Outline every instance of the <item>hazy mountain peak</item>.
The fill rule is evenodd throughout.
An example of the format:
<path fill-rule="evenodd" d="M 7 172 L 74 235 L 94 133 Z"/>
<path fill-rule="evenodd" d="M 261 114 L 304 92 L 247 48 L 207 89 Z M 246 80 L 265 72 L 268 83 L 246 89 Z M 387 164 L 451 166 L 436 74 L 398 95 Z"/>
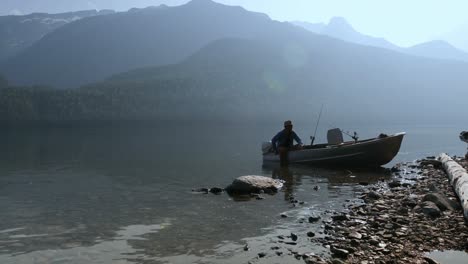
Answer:
<path fill-rule="evenodd" d="M 354 34 L 356 31 L 354 29 L 347 21 L 344 17 L 335 17 L 331 18 L 328 25 L 328 29 L 331 31 L 349 32 L 353 32 Z"/>
<path fill-rule="evenodd" d="M 104 15 L 111 14 L 115 13 L 115 11 L 111 9 L 101 9 L 103 10 L 99 10 L 98 13 Z"/>
<path fill-rule="evenodd" d="M 428 42 L 422 43 L 408 48 L 409 53 L 420 56 L 447 59 L 463 60 L 468 61 L 468 54 L 460 50 L 453 46 L 449 43 L 443 40 L 434 40 Z"/>
<path fill-rule="evenodd" d="M 185 5 L 220 5 L 220 4 L 215 2 L 211 0 L 193 0 L 189 2 Z"/>
<path fill-rule="evenodd" d="M 416 45 L 414 46 L 424 46 L 431 45 L 432 47 L 443 48 L 448 48 L 452 49 L 455 47 L 453 46 L 447 42 L 442 40 L 433 40 L 431 41 L 430 41 Z"/>
<path fill-rule="evenodd" d="M 461 53 L 463 51 L 459 50 L 449 43 L 445 41 L 441 40 L 434 40 L 430 41 L 415 45 L 409 48 L 413 50 L 417 50 L 421 51 L 425 49 L 429 50 L 432 52 L 459 52 Z"/>
<path fill-rule="evenodd" d="M 188 9 L 192 11 L 196 10 L 200 11 L 207 12 L 210 10 L 209 12 L 215 12 L 213 13 L 229 11 L 241 12 L 244 14 L 248 14 L 253 16 L 262 17 L 260 18 L 271 20 L 269 16 L 266 14 L 258 12 L 249 11 L 242 7 L 243 6 L 227 5 L 210 0 L 192 0 L 186 4 L 179 7 L 183 8 Z M 218 11 L 214 11 L 213 9 L 218 9 Z"/>
<path fill-rule="evenodd" d="M 169 7 L 165 5 L 161 5 L 159 6 L 150 6 L 142 8 L 132 8 L 128 10 L 129 14 L 131 12 L 140 12 L 156 10 L 163 10 L 169 8 Z"/>
<path fill-rule="evenodd" d="M 0 61 L 5 60 L 10 57 L 15 55 L 26 49 L 41 39 L 46 35 L 65 25 L 88 17 L 105 15 L 115 13 L 113 10 L 83 10 L 79 11 L 53 14 L 41 13 L 34 13 L 26 15 L 14 16 L 0 16 Z"/>
<path fill-rule="evenodd" d="M 355 30 L 347 20 L 343 17 L 332 17 L 327 25 L 320 23 L 315 24 L 304 22 L 292 22 L 299 26 L 301 26 L 310 31 L 350 42 L 368 46 L 372 46 L 395 50 L 400 50 L 399 47 L 389 42 L 383 38 L 368 36 L 359 32 Z"/>

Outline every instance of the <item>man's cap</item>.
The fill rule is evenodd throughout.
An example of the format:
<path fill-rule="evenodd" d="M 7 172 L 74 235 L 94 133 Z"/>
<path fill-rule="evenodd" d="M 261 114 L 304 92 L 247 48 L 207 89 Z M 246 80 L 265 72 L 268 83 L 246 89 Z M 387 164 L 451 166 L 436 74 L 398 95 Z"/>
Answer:
<path fill-rule="evenodd" d="M 292 122 L 289 120 L 288 120 L 284 122 L 284 127 L 291 126 L 292 126 Z"/>

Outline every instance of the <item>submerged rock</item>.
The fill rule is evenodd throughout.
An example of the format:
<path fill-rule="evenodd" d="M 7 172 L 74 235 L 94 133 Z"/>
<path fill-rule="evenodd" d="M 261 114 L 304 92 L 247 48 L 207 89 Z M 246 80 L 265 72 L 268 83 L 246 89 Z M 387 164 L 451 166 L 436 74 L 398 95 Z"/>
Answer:
<path fill-rule="evenodd" d="M 310 216 L 308 219 L 309 223 L 313 223 L 317 222 L 322 218 L 319 216 Z"/>
<path fill-rule="evenodd" d="M 298 237 L 295 233 L 291 233 L 291 238 L 293 241 L 297 241 Z"/>
<path fill-rule="evenodd" d="M 210 187 L 209 192 L 210 192 L 214 194 L 219 194 L 223 192 L 224 190 L 223 188 L 215 187 L 211 188 Z"/>
<path fill-rule="evenodd" d="M 281 181 L 273 179 L 268 177 L 260 176 L 255 176 L 249 175 L 251 176 L 242 176 L 234 180 L 234 182 L 224 189 L 230 194 L 240 194 L 261 193 L 261 192 L 268 193 L 276 193 L 283 185 Z"/>

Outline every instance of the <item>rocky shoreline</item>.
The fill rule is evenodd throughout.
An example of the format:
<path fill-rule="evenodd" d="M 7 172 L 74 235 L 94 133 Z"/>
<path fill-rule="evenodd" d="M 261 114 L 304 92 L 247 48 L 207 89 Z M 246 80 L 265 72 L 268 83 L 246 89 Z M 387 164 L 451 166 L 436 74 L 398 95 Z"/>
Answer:
<path fill-rule="evenodd" d="M 259 252 L 256 258 L 248 263 L 255 263 L 267 256 L 279 256 L 290 255 L 297 260 L 310 264 L 341 263 L 377 264 L 394 263 L 434 264 L 438 262 L 428 257 L 428 252 L 451 250 L 468 252 L 468 223 L 465 219 L 459 202 L 440 161 L 432 157 L 418 161 L 398 164 L 387 172 L 392 175 L 391 180 L 382 179 L 378 182 L 371 184 L 360 182 L 361 187 L 357 194 L 359 198 L 347 201 L 343 210 L 339 212 L 329 211 L 300 220 L 300 223 L 317 227 L 312 231 L 277 237 L 276 246 L 271 247 L 272 252 Z M 274 193 L 279 190 L 278 181 L 267 177 L 255 176 L 244 176 L 235 180 L 226 190 L 244 190 L 256 199 L 263 199 L 258 193 Z M 302 237 L 302 243 L 307 241 L 317 246 L 323 246 L 323 251 L 302 253 L 293 249 L 299 245 L 298 237 Z M 298 201 L 292 193 L 289 199 L 293 206 L 301 206 L 305 202 Z M 468 160 L 454 157 L 459 164 L 468 170 Z M 205 192 L 221 193 L 225 189 L 217 188 L 209 189 L 205 188 Z M 291 247 L 285 252 L 281 250 L 283 245 Z M 250 251 L 249 245 L 245 245 L 243 250 Z M 281 214 L 280 218 L 288 218 L 287 214 Z M 256 185 L 255 192 L 250 188 Z"/>
<path fill-rule="evenodd" d="M 363 188 L 361 196 L 363 203 L 352 204 L 343 212 L 333 215 L 330 220 L 324 222 L 324 231 L 325 237 L 315 239 L 315 241 L 330 249 L 331 257 L 326 262 L 333 263 L 438 263 L 426 256 L 427 252 L 435 250 L 468 250 L 468 227 L 456 196 L 440 163 L 432 158 L 414 163 L 399 164 L 393 168 L 395 180 L 387 183 L 383 182 Z M 306 263 L 322 263 L 326 261 L 315 258 L 304 257 Z M 466 160 L 456 159 L 459 163 L 467 167 Z"/>

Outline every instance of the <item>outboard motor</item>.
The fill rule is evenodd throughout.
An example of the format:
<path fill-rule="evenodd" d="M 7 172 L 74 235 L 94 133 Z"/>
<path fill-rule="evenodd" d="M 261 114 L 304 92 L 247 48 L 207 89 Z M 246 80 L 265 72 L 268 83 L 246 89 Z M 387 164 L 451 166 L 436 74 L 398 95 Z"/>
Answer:
<path fill-rule="evenodd" d="M 274 152 L 273 151 L 273 147 L 271 142 L 263 142 L 261 147 L 262 149 L 263 156 L 264 155 L 270 153 Z"/>
<path fill-rule="evenodd" d="M 328 144 L 332 145 L 336 145 L 340 144 L 344 142 L 342 133 L 341 129 L 337 128 L 333 129 L 328 130 L 327 135 L 327 140 Z"/>

